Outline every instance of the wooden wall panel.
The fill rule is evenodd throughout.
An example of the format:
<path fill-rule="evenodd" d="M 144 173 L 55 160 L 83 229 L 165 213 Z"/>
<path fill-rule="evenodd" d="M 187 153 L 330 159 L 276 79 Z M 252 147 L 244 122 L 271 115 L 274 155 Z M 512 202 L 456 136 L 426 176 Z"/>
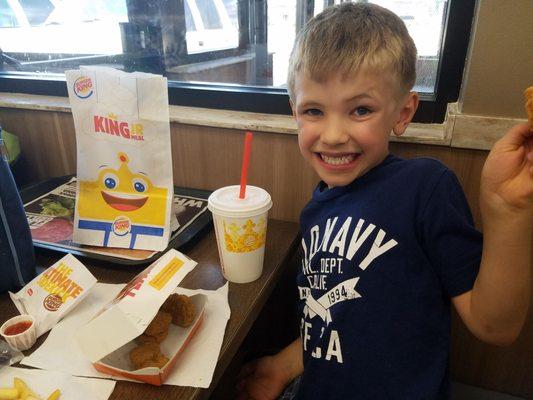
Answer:
<path fill-rule="evenodd" d="M 244 134 L 240 131 L 182 125 L 172 125 L 173 160 L 174 180 L 175 185 L 213 190 L 222 186 L 239 184 Z M 318 178 L 313 171 L 307 168 L 299 153 L 296 137 L 291 135 L 264 133 L 259 132 L 254 135 L 248 180 L 249 184 L 263 187 L 271 194 L 274 204 L 271 214 L 274 218 L 285 220 L 298 221 L 299 214 Z"/>
<path fill-rule="evenodd" d="M 28 179 L 38 181 L 50 177 L 63 175 L 75 169 L 75 162 L 69 153 L 71 144 L 65 137 L 72 137 L 74 132 L 73 126 L 65 131 L 66 126 L 64 113 L 60 113 L 44 111 L 30 111 L 14 109 L 8 111 L 0 109 L 0 118 L 3 128 L 19 137 L 22 153 L 26 164 Z"/>
<path fill-rule="evenodd" d="M 453 321 L 453 340 L 451 356 L 452 377 L 458 381 L 528 398 L 533 398 L 533 308 L 531 308 L 524 330 L 517 342 L 507 348 L 499 348 L 481 343 L 470 334 L 455 313 Z M 243 132 L 235 130 L 172 124 L 171 130 L 174 185 L 213 190 L 224 185 L 239 184 L 243 138 Z M 248 179 L 250 184 L 261 186 L 271 193 L 274 203 L 271 216 L 283 220 L 298 221 L 300 211 L 307 201 L 319 177 L 305 164 L 299 153 L 296 135 L 278 134 L 257 132 L 254 136 L 251 162 Z M 75 173 L 76 151 L 73 121 L 70 113 L 0 109 L 0 121 L 5 129 L 19 136 L 29 175 L 35 180 Z M 476 225 L 480 227 L 480 217 L 478 204 L 480 173 L 488 152 L 417 144 L 391 143 L 391 152 L 404 158 L 421 157 L 432 157 L 440 160 L 454 171 L 462 185 L 472 210 Z"/>
<path fill-rule="evenodd" d="M 62 149 L 64 152 L 63 158 L 65 167 L 64 174 L 76 174 L 76 161 L 77 157 L 76 148 L 76 138 L 73 118 L 70 113 L 56 113 L 58 117 L 60 131 L 63 144 L 62 145 Z"/>
<path fill-rule="evenodd" d="M 514 344 L 504 347 L 491 346 L 481 342 L 471 335 L 455 312 L 452 325 L 451 369 L 452 379 L 462 382 L 482 387 L 499 392 L 507 393 L 527 399 L 533 399 L 533 311 L 531 306 L 522 333 Z"/>

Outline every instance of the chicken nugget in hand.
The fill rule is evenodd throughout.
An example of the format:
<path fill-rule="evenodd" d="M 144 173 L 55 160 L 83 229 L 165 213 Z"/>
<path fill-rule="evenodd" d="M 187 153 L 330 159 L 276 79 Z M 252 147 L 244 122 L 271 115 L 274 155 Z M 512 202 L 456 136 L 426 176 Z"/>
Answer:
<path fill-rule="evenodd" d="M 533 86 L 531 86 L 526 89 L 524 93 L 525 101 L 525 107 L 528 118 L 528 124 L 530 131 L 533 131 Z"/>

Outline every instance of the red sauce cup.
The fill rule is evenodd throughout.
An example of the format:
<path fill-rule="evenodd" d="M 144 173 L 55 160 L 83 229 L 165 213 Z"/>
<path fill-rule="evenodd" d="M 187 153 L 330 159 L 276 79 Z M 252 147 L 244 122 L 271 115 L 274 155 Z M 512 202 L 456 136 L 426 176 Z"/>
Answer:
<path fill-rule="evenodd" d="M 34 316 L 29 315 L 20 315 L 7 320 L 0 328 L 0 333 L 9 345 L 13 348 L 21 351 L 26 350 L 32 347 L 36 340 L 36 329 Z"/>

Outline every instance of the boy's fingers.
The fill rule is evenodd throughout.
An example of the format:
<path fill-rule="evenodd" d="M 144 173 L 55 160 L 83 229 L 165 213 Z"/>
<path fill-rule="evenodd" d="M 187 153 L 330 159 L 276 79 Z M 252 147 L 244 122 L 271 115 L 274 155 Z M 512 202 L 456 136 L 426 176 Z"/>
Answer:
<path fill-rule="evenodd" d="M 510 129 L 506 133 L 501 140 L 501 142 L 507 144 L 515 146 L 520 146 L 524 144 L 528 138 L 533 137 L 533 131 L 530 131 L 528 124 L 519 124 L 514 126 Z"/>
<path fill-rule="evenodd" d="M 533 159 L 529 158 L 533 156 L 533 134 L 528 138 L 526 139 L 525 146 L 528 159 L 532 160 Z"/>

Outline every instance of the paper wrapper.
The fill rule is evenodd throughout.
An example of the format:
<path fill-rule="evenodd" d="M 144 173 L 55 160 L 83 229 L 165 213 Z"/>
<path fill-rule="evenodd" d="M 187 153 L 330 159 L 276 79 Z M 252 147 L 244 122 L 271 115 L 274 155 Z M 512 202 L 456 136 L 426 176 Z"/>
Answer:
<path fill-rule="evenodd" d="M 80 329 L 76 336 L 83 351 L 90 361 L 95 362 L 99 360 L 142 334 L 156 315 L 162 304 L 186 275 L 195 267 L 197 263 L 176 250 L 171 249 L 129 282 L 113 300 L 107 304 L 84 326 Z"/>
<path fill-rule="evenodd" d="M 129 356 L 130 352 L 139 345 L 136 342 L 132 341 L 111 353 L 107 356 L 93 364 L 97 371 L 119 377 L 123 377 L 156 385 L 162 385 L 164 381 L 168 378 L 175 365 L 186 348 L 197 332 L 201 327 L 207 300 L 207 296 L 199 294 L 190 297 L 196 309 L 196 317 L 193 323 L 189 326 L 185 328 L 170 324 L 168 335 L 160 344 L 161 352 L 170 359 L 162 368 L 152 367 L 137 369 L 132 366 Z"/>
<path fill-rule="evenodd" d="M 129 360 L 129 352 L 137 346 L 134 340 L 144 332 L 157 313 L 164 302 L 186 275 L 198 264 L 176 250 L 171 249 L 127 284 L 120 293 L 77 332 L 76 337 L 83 352 L 98 370 L 105 373 L 127 377 L 160 386 L 168 376 L 178 357 L 196 332 L 202 321 L 206 298 L 201 294 L 191 300 L 195 306 L 196 317 L 190 328 L 172 327 L 160 346 L 163 355 L 170 360 L 161 368 L 153 367 L 138 370 L 132 366 Z"/>
<path fill-rule="evenodd" d="M 80 261 L 70 254 L 68 254 L 35 278 L 15 294 L 8 293 L 20 313 L 32 315 L 36 321 L 37 337 L 48 331 L 87 296 L 92 287 L 96 284 L 97 280 Z"/>
<path fill-rule="evenodd" d="M 217 290 L 190 290 L 177 287 L 175 292 L 191 296 L 200 293 L 206 295 L 208 299 L 204 313 L 202 324 L 199 329 L 185 349 L 165 382 L 166 385 L 173 385 L 199 387 L 206 388 L 210 385 L 222 345 L 225 330 L 230 314 L 230 309 L 228 301 L 228 283 Z M 82 352 L 74 336 L 81 326 L 85 325 L 98 310 L 115 297 L 124 286 L 98 283 L 86 300 L 72 313 L 52 329 L 45 342 L 29 356 L 23 359 L 21 364 L 37 368 L 51 369 L 74 375 L 92 377 L 110 377 L 97 371 Z M 128 379 L 115 377 L 113 379 Z"/>
<path fill-rule="evenodd" d="M 13 378 L 17 377 L 25 382 L 31 390 L 38 394 L 41 398 L 46 399 L 54 390 L 58 389 L 61 391 L 60 400 L 77 400 L 81 399 L 102 400 L 108 399 L 114 389 L 116 382 L 110 380 L 86 378 L 72 376 L 64 373 L 40 370 L 26 369 L 10 367 L 5 367 L 0 370 L 0 387 L 13 387 Z"/>

